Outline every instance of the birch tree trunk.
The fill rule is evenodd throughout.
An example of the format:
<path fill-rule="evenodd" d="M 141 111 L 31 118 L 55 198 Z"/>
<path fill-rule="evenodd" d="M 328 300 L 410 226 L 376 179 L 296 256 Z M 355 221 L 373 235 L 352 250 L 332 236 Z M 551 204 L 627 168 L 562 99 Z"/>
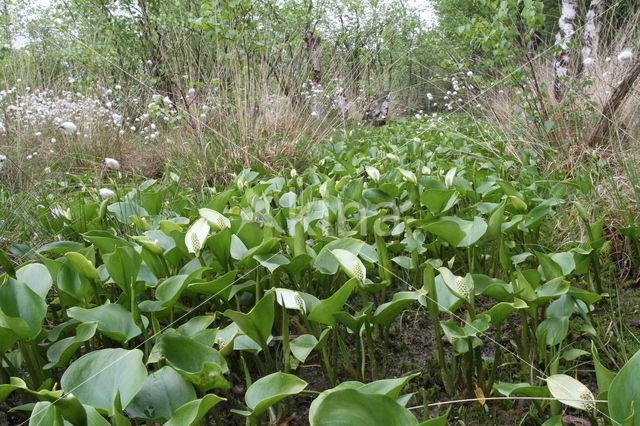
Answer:
<path fill-rule="evenodd" d="M 616 111 L 624 102 L 634 85 L 640 75 L 640 60 L 630 67 L 623 79 L 614 90 L 609 99 L 605 104 L 601 112 L 602 116 L 589 142 L 589 146 L 595 146 L 603 143 L 609 134 L 611 126 L 614 121 Z"/>
<path fill-rule="evenodd" d="M 562 101 L 567 90 L 566 83 L 562 80 L 570 76 L 570 71 L 571 57 L 569 45 L 575 32 L 575 22 L 577 6 L 575 0 L 562 0 L 562 5 L 561 14 L 559 20 L 559 29 L 556 38 L 556 44 L 560 50 L 555 53 L 554 70 L 555 74 L 554 87 L 554 96 L 557 101 Z"/>
<path fill-rule="evenodd" d="M 320 48 L 320 44 L 321 38 L 318 36 L 314 36 L 313 32 L 307 31 L 304 38 L 309 52 L 309 59 L 312 77 L 310 82 L 311 96 L 310 94 L 311 114 L 314 117 L 321 117 L 324 113 L 324 90 L 321 83 L 321 71 Z"/>
<path fill-rule="evenodd" d="M 583 44 L 581 54 L 582 52 L 582 73 L 586 75 L 591 75 L 590 69 L 594 63 L 597 57 L 600 40 L 600 35 L 602 24 L 603 15 L 606 9 L 607 0 L 591 0 L 591 2 L 586 17 L 586 22 L 584 28 Z"/>

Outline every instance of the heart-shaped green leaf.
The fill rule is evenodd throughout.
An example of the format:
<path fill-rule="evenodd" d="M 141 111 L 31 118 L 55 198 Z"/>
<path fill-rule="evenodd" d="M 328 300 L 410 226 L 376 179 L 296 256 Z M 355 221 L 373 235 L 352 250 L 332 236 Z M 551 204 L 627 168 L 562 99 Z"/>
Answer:
<path fill-rule="evenodd" d="M 148 375 L 142 388 L 137 394 L 126 410 L 127 414 L 132 417 L 150 420 L 166 420 L 172 417 L 173 413 L 183 405 L 196 399 L 196 394 L 192 385 L 188 382 L 177 372 L 169 366 L 166 366 Z"/>
<path fill-rule="evenodd" d="M 61 386 L 65 393 L 75 395 L 81 402 L 111 415 L 116 412 L 115 408 L 116 404 L 122 407 L 126 408 L 144 384 L 147 374 L 146 369 L 142 361 L 143 353 L 138 350 L 117 349 L 103 349 L 91 352 L 81 357 L 70 365 L 63 375 L 61 381 Z M 116 403 L 116 398 L 120 399 Z"/>
<path fill-rule="evenodd" d="M 258 417 L 272 405 L 289 396 L 299 393 L 307 387 L 308 383 L 294 375 L 279 372 L 276 372 L 260 379 L 253 383 L 247 390 L 245 397 L 245 401 L 247 405 L 251 410 L 251 417 Z"/>

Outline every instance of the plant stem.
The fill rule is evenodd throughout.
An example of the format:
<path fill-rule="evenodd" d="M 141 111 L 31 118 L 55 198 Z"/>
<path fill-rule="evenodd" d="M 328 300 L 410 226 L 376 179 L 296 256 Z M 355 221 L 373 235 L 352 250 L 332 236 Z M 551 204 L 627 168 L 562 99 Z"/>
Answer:
<path fill-rule="evenodd" d="M 326 373 L 327 371 L 328 380 L 331 386 L 336 386 L 337 382 L 336 376 L 330 360 L 328 355 L 326 345 L 323 346 L 321 350 L 321 355 L 323 363 L 325 367 Z"/>
<path fill-rule="evenodd" d="M 559 401 L 551 401 L 550 405 L 551 415 L 551 416 L 555 416 L 560 414 L 561 412 L 561 406 Z M 550 369 L 550 375 L 553 375 L 558 373 L 559 362 L 559 358 L 557 355 L 554 360 L 551 362 Z"/>
<path fill-rule="evenodd" d="M 372 335 L 370 323 L 365 319 L 364 328 L 365 326 L 365 331 L 369 353 L 369 357 L 371 366 L 371 374 L 374 381 L 378 379 L 378 372 L 376 359 L 375 352 L 375 348 Z"/>
<path fill-rule="evenodd" d="M 284 366 L 283 368 L 285 373 L 288 373 L 290 366 L 290 344 L 289 339 L 290 335 L 289 328 L 289 318 L 287 310 L 283 305 L 282 307 L 283 314 L 282 317 L 282 330 L 283 352 L 283 360 Z"/>
<path fill-rule="evenodd" d="M 27 364 L 27 368 L 31 381 L 30 388 L 35 390 L 39 388 L 46 379 L 40 357 L 37 353 L 37 347 L 34 341 L 20 341 L 19 346 L 22 355 Z"/>
<path fill-rule="evenodd" d="M 435 274 L 433 266 L 427 264 L 423 273 L 423 289 L 427 291 L 427 306 L 432 325 L 434 331 L 433 348 L 433 352 L 435 353 L 446 392 L 451 395 L 455 392 L 451 372 L 446 364 L 444 352 L 444 346 L 442 340 L 442 332 L 438 317 L 439 313 L 436 289 L 435 286 Z"/>

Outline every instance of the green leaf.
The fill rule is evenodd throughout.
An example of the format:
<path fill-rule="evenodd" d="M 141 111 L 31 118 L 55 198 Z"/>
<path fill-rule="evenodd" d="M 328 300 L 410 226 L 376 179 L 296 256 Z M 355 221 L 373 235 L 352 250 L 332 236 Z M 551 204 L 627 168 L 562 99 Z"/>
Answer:
<path fill-rule="evenodd" d="M 311 426 L 338 425 L 357 425 L 378 426 L 401 425 L 406 426 L 418 424 L 417 420 L 409 410 L 401 406 L 393 399 L 385 395 L 362 393 L 354 389 L 342 389 L 328 394 L 318 405 L 309 419 Z"/>
<path fill-rule="evenodd" d="M 176 410 L 185 404 L 196 399 L 196 394 L 192 385 L 188 382 L 175 370 L 168 366 L 162 368 L 148 375 L 142 388 L 137 394 L 126 410 L 127 414 L 132 417 L 158 421 L 159 420 L 166 420 L 170 418 Z"/>
<path fill-rule="evenodd" d="M 398 315 L 410 305 L 421 297 L 420 293 L 416 291 L 408 291 L 404 292 L 400 292 L 393 294 L 392 301 L 379 305 L 374 313 L 373 318 L 373 323 L 388 325 L 392 323 Z"/>
<path fill-rule="evenodd" d="M 237 270 L 233 270 L 220 277 L 212 281 L 204 282 L 190 282 L 186 290 L 198 293 L 213 295 L 217 295 L 227 300 L 231 291 L 231 286 L 235 279 L 238 272 Z"/>
<path fill-rule="evenodd" d="M 422 228 L 428 232 L 432 233 L 448 242 L 452 247 L 467 247 L 477 242 L 485 233 L 488 227 L 487 223 L 481 217 L 474 217 L 473 221 L 464 220 L 454 216 L 447 216 L 436 221 L 425 225 Z"/>
<path fill-rule="evenodd" d="M 36 337 L 41 331 L 43 321 L 46 315 L 47 305 L 41 296 L 35 292 L 26 284 L 18 281 L 6 275 L 1 278 L 0 287 L 0 327 L 12 330 L 17 335 L 21 338 L 26 340 L 30 340 Z"/>
<path fill-rule="evenodd" d="M 24 283 L 36 293 L 44 300 L 46 297 L 53 283 L 51 276 L 48 270 L 44 265 L 36 263 L 31 263 L 21 267 L 16 272 L 16 280 L 20 282 Z"/>
<path fill-rule="evenodd" d="M 362 393 L 384 395 L 392 398 L 397 399 L 401 391 L 406 385 L 410 381 L 414 378 L 420 375 L 420 373 L 415 373 L 407 376 L 396 378 L 379 380 L 365 384 L 361 387 L 357 388 L 358 391 Z"/>
<path fill-rule="evenodd" d="M 227 399 L 211 394 L 207 394 L 201 399 L 189 402 L 183 405 L 176 410 L 171 418 L 163 426 L 195 426 L 199 425 L 202 418 L 217 404 Z"/>
<path fill-rule="evenodd" d="M 452 189 L 425 189 L 420 196 L 420 200 L 421 204 L 427 207 L 433 214 L 437 214 L 445 212 L 451 208 L 458 201 L 458 192 Z"/>
<path fill-rule="evenodd" d="M 286 265 L 290 263 L 289 259 L 283 255 L 278 253 L 273 254 L 269 252 L 268 254 L 254 255 L 253 258 L 260 263 L 260 265 L 268 269 L 272 273 L 281 266 Z"/>
<path fill-rule="evenodd" d="M 103 261 L 110 276 L 123 291 L 127 294 L 131 294 L 131 285 L 136 282 L 142 260 L 141 256 L 131 247 L 118 247 L 111 253 L 103 255 Z"/>
<path fill-rule="evenodd" d="M 615 376 L 615 374 L 611 371 L 602 365 L 597 352 L 595 348 L 592 343 L 592 354 L 598 388 L 599 393 L 601 393 L 609 391 L 612 382 Z"/>
<path fill-rule="evenodd" d="M 328 298 L 320 301 L 312 309 L 308 317 L 309 321 L 314 321 L 331 326 L 335 325 L 336 321 L 334 314 L 335 313 L 340 311 L 352 293 L 357 283 L 357 279 L 351 279 L 344 284 L 341 288 Z"/>
<path fill-rule="evenodd" d="M 225 310 L 224 315 L 233 320 L 246 335 L 265 348 L 269 339 L 275 318 L 274 314 L 275 306 L 274 308 L 275 295 L 273 292 L 269 292 L 258 302 L 248 314 L 231 310 Z"/>
<path fill-rule="evenodd" d="M 514 395 L 514 396 L 535 397 L 549 397 L 549 389 L 545 386 L 533 386 L 528 383 L 510 383 L 498 382 L 494 384 L 494 388 L 501 394 L 508 397 Z"/>
<path fill-rule="evenodd" d="M 127 310 L 121 305 L 108 303 L 92 309 L 86 309 L 78 307 L 73 307 L 67 310 L 68 316 L 81 322 L 97 322 L 97 329 L 103 334 L 121 343 L 125 343 L 138 335 L 142 334 L 142 330 L 136 324 L 132 313 Z"/>
<path fill-rule="evenodd" d="M 143 353 L 139 350 L 127 350 L 119 349 L 104 349 L 91 352 L 81 357 L 70 365 L 63 375 L 61 381 L 61 386 L 67 395 L 72 393 L 84 404 L 90 405 L 111 415 L 115 414 L 116 397 L 120 399 L 118 405 L 126 408 L 144 384 L 147 374 L 146 369 L 142 361 Z"/>
<path fill-rule="evenodd" d="M 214 388 L 225 388 L 229 387 L 229 382 L 223 377 L 229 370 L 226 361 L 222 355 L 216 350 L 199 342 L 193 338 L 181 335 L 177 333 L 167 333 L 160 336 L 158 340 L 158 346 L 160 351 L 169 364 L 200 389 L 204 391 Z"/>
<path fill-rule="evenodd" d="M 288 396 L 300 393 L 308 384 L 303 380 L 294 375 L 277 372 L 259 379 L 247 389 L 245 396 L 245 401 L 247 405 L 251 410 L 251 416 L 257 418 L 271 406 Z"/>
<path fill-rule="evenodd" d="M 128 201 L 119 202 L 111 204 L 106 209 L 111 212 L 116 216 L 117 220 L 124 224 L 128 224 L 132 223 L 131 216 L 145 217 L 149 215 L 147 211 L 136 203 L 130 200 Z"/>
<path fill-rule="evenodd" d="M 78 302 L 87 302 L 94 291 L 88 280 L 85 278 L 80 276 L 78 272 L 73 269 L 66 261 L 59 269 L 56 279 L 56 284 L 59 290 L 60 300 L 63 306 L 74 305 Z"/>
<path fill-rule="evenodd" d="M 448 411 L 447 413 L 441 416 L 423 421 L 419 426 L 445 426 L 449 423 L 447 422 L 448 418 Z"/>
<path fill-rule="evenodd" d="M 540 265 L 546 279 L 546 280 L 550 280 L 564 276 L 563 272 L 562 267 L 548 255 L 538 252 L 534 252 L 540 263 Z"/>
<path fill-rule="evenodd" d="M 290 343 L 290 349 L 295 358 L 300 362 L 304 362 L 318 343 L 318 340 L 313 335 L 309 334 L 305 334 L 293 339 Z"/>
<path fill-rule="evenodd" d="M 539 344 L 543 345 L 551 346 L 559 344 L 566 338 L 568 332 L 569 322 L 569 317 L 550 317 L 541 322 L 536 329 L 536 336 Z"/>
<path fill-rule="evenodd" d="M 168 278 L 163 281 L 157 286 L 155 296 L 160 302 L 163 307 L 171 307 L 178 299 L 191 280 L 188 279 L 190 275 L 177 275 Z"/>
<path fill-rule="evenodd" d="M 361 249 L 365 244 L 363 241 L 351 238 L 344 238 L 342 239 L 334 240 L 323 247 L 318 254 L 314 262 L 314 268 L 324 274 L 333 275 L 338 271 L 340 264 L 336 256 L 332 254 L 332 250 L 341 249 L 346 250 L 356 255 L 358 255 Z"/>
<path fill-rule="evenodd" d="M 629 417 L 634 416 L 631 424 L 635 426 L 640 426 L 640 416 L 634 413 L 640 406 L 640 376 L 640 351 L 638 351 L 622 368 L 616 375 L 610 386 L 608 396 L 608 406 L 611 419 L 618 424 L 626 424 Z"/>
<path fill-rule="evenodd" d="M 492 306 L 489 310 L 484 313 L 488 314 L 491 318 L 491 322 L 494 326 L 498 326 L 511 315 L 512 312 L 517 309 L 524 309 L 529 306 L 523 301 L 519 299 L 515 299 L 514 303 L 502 302 L 496 304 Z"/>
<path fill-rule="evenodd" d="M 93 264 L 86 257 L 79 253 L 75 252 L 69 252 L 64 254 L 68 260 L 69 264 L 82 276 L 92 281 L 95 281 L 99 279 L 99 274 L 97 270 Z"/>
<path fill-rule="evenodd" d="M 56 406 L 50 402 L 46 401 L 39 401 L 34 406 L 29 421 L 29 426 L 38 426 L 42 425 L 59 426 L 64 426 L 64 419 Z"/>
<path fill-rule="evenodd" d="M 278 202 L 281 207 L 284 208 L 291 208 L 295 207 L 297 199 L 297 195 L 293 192 L 287 192 L 281 196 Z"/>
<path fill-rule="evenodd" d="M 78 348 L 84 344 L 88 340 L 93 337 L 97 328 L 97 322 L 84 322 L 86 323 L 79 324 L 76 330 L 76 335 L 57 341 L 48 348 L 47 353 L 47 358 L 51 361 L 42 368 L 47 369 L 66 365 Z"/>
<path fill-rule="evenodd" d="M 506 206 L 506 202 L 502 202 L 499 207 L 494 210 L 489 219 L 488 224 L 487 232 L 485 238 L 490 241 L 496 239 L 501 235 L 502 231 L 501 227 L 505 217 L 504 214 Z"/>

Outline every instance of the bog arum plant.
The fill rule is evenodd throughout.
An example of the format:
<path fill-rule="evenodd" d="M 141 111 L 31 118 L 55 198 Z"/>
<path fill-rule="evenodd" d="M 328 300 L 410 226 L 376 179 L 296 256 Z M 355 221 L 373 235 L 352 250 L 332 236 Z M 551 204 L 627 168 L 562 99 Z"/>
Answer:
<path fill-rule="evenodd" d="M 342 269 L 349 277 L 357 279 L 359 283 L 364 284 L 366 279 L 366 268 L 360 259 L 350 251 L 342 249 L 336 249 L 331 251 L 331 252 L 339 262 Z"/>
<path fill-rule="evenodd" d="M 212 229 L 216 231 L 220 231 L 230 227 L 230 220 L 220 213 L 214 210 L 207 208 L 202 208 L 198 210 L 201 218 L 205 219 Z"/>
<path fill-rule="evenodd" d="M 445 178 L 445 184 L 447 187 L 451 187 L 453 184 L 454 179 L 457 171 L 457 168 L 454 167 L 447 172 Z"/>
<path fill-rule="evenodd" d="M 595 398 L 592 392 L 583 384 L 579 381 L 565 374 L 555 374 L 546 379 L 547 385 L 549 392 L 563 404 L 579 409 L 589 411 L 594 411 L 595 407 Z"/>
<path fill-rule="evenodd" d="M 185 244 L 189 252 L 198 255 L 203 247 L 205 241 L 209 234 L 211 228 L 209 223 L 205 218 L 200 218 L 195 221 L 187 231 L 185 235 Z"/>

